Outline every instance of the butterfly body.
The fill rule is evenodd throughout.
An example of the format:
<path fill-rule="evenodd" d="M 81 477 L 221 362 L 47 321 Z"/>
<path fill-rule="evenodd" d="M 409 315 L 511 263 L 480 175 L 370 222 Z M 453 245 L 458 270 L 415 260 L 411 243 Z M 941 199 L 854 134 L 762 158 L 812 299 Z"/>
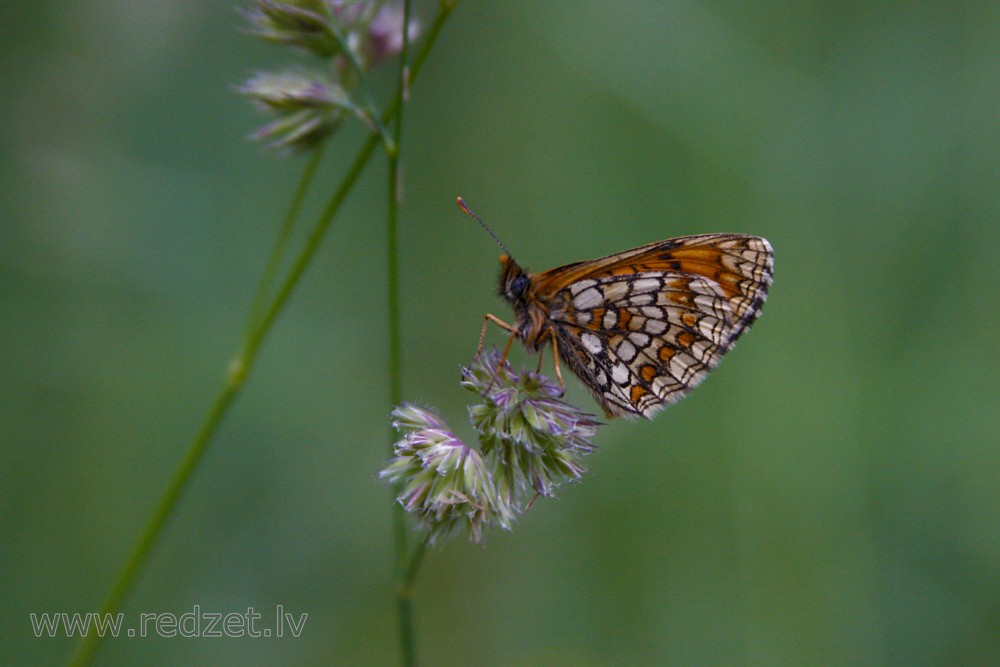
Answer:
<path fill-rule="evenodd" d="M 513 332 L 522 342 L 529 352 L 538 352 L 551 334 L 550 316 L 551 308 L 559 305 L 551 300 L 542 300 L 536 292 L 536 286 L 532 279 L 510 256 L 505 254 L 500 257 L 501 267 L 500 292 L 502 297 L 510 303 L 515 313 L 515 322 L 513 326 Z"/>
<path fill-rule="evenodd" d="M 528 274 L 507 254 L 501 256 L 500 294 L 512 305 L 516 319 L 512 326 L 488 315 L 522 342 L 530 352 L 537 352 L 552 343 L 557 366 L 562 359 L 594 396 L 608 416 L 642 416 L 648 418 L 695 387 L 758 317 L 772 279 L 774 254 L 764 238 L 735 234 L 707 234 L 665 240 L 602 258 L 570 264 L 540 273 Z"/>

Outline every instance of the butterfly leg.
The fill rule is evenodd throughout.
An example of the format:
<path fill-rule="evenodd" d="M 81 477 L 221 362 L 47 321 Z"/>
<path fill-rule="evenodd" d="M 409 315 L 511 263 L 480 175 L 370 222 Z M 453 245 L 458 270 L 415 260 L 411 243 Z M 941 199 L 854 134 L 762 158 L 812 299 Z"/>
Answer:
<path fill-rule="evenodd" d="M 488 324 L 491 321 L 512 334 L 506 346 L 501 362 L 506 359 L 507 353 L 516 334 L 516 328 L 505 322 L 499 318 L 491 314 L 487 313 L 484 318 L 476 354 L 474 358 L 478 358 L 483 351 L 486 332 Z"/>
<path fill-rule="evenodd" d="M 537 492 L 535 494 L 530 501 L 529 501 L 524 510 L 526 512 L 530 510 L 534 504 L 535 502 L 541 494 Z"/>
<path fill-rule="evenodd" d="M 544 345 L 539 345 L 537 350 L 538 356 L 535 373 L 541 374 L 542 370 L 542 366 L 544 361 L 544 354 L 545 350 Z M 549 335 L 547 332 L 545 335 Z"/>
<path fill-rule="evenodd" d="M 557 338 L 550 331 L 550 336 L 552 345 L 554 366 L 556 377 L 561 387 L 565 390 L 565 384 L 562 377 L 559 362 L 560 358 L 558 348 Z"/>
<path fill-rule="evenodd" d="M 475 359 L 483 352 L 486 331 L 488 325 L 491 321 L 510 333 L 500 358 L 497 364 L 497 372 L 505 362 L 513 342 L 517 335 L 517 331 L 515 327 L 505 322 L 492 314 L 487 313 L 484 318 Z M 498 377 L 494 374 L 489 384 L 483 392 L 483 396 L 487 395 Z"/>

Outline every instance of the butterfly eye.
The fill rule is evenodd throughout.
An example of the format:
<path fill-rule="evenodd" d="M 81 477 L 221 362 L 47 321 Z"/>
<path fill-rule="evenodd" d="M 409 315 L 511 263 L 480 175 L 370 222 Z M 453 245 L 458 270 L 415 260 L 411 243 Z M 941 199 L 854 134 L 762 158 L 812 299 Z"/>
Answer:
<path fill-rule="evenodd" d="M 526 295 L 531 280 L 526 275 L 519 275 L 511 281 L 509 289 L 510 293 L 515 297 L 522 298 Z"/>

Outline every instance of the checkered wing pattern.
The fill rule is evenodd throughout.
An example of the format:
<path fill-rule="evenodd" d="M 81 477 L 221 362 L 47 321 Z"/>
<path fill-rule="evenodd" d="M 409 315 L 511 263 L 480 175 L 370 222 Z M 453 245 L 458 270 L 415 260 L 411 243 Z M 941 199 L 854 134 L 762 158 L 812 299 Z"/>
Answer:
<path fill-rule="evenodd" d="M 547 306 L 549 326 L 560 356 L 602 404 L 608 416 L 642 416 L 648 418 L 698 385 L 759 315 L 772 279 L 773 257 L 769 243 L 761 237 L 731 234 L 708 234 L 667 240 L 595 260 L 568 265 L 530 276 L 536 297 Z"/>

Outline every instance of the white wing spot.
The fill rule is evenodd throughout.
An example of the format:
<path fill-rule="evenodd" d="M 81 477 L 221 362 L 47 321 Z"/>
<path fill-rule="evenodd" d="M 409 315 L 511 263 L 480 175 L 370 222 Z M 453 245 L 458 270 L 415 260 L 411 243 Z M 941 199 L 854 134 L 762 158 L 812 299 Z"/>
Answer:
<path fill-rule="evenodd" d="M 653 335 L 658 335 L 663 333 L 669 327 L 665 321 L 658 319 L 653 319 L 646 322 L 644 329 L 645 331 Z"/>
<path fill-rule="evenodd" d="M 612 378 L 617 385 L 625 385 L 629 378 L 629 371 L 627 366 L 623 363 L 619 363 L 612 368 Z"/>
<path fill-rule="evenodd" d="M 631 297 L 630 301 L 631 305 L 642 306 L 648 305 L 654 303 L 656 298 L 655 294 L 647 293 L 645 294 L 641 294 Z"/>
<path fill-rule="evenodd" d="M 589 287 L 578 294 L 574 297 L 573 302 L 574 307 L 579 311 L 590 310 L 599 306 L 604 300 L 602 293 L 596 287 Z"/>
<path fill-rule="evenodd" d="M 606 281 L 601 284 L 600 288 L 603 292 L 604 300 L 608 302 L 617 302 L 627 297 L 629 288 L 629 282 L 620 281 Z"/>
<path fill-rule="evenodd" d="M 591 333 L 584 333 L 581 337 L 581 341 L 586 349 L 592 354 L 598 354 L 602 351 L 603 347 L 602 343 L 599 337 Z"/>
<path fill-rule="evenodd" d="M 663 311 L 661 308 L 654 306 L 645 306 L 641 308 L 641 312 L 647 317 L 653 319 L 663 319 L 664 315 Z"/>
<path fill-rule="evenodd" d="M 632 293 L 634 294 L 658 291 L 661 287 L 661 280 L 654 278 L 645 278 L 636 280 L 632 284 Z"/>
<path fill-rule="evenodd" d="M 629 334 L 628 338 L 631 343 L 640 348 L 645 348 L 649 344 L 650 338 L 648 335 L 640 332 L 634 332 Z"/>
<path fill-rule="evenodd" d="M 636 349 L 629 341 L 625 340 L 620 343 L 617 349 L 617 353 L 620 358 L 627 363 L 629 363 L 636 357 Z"/>

